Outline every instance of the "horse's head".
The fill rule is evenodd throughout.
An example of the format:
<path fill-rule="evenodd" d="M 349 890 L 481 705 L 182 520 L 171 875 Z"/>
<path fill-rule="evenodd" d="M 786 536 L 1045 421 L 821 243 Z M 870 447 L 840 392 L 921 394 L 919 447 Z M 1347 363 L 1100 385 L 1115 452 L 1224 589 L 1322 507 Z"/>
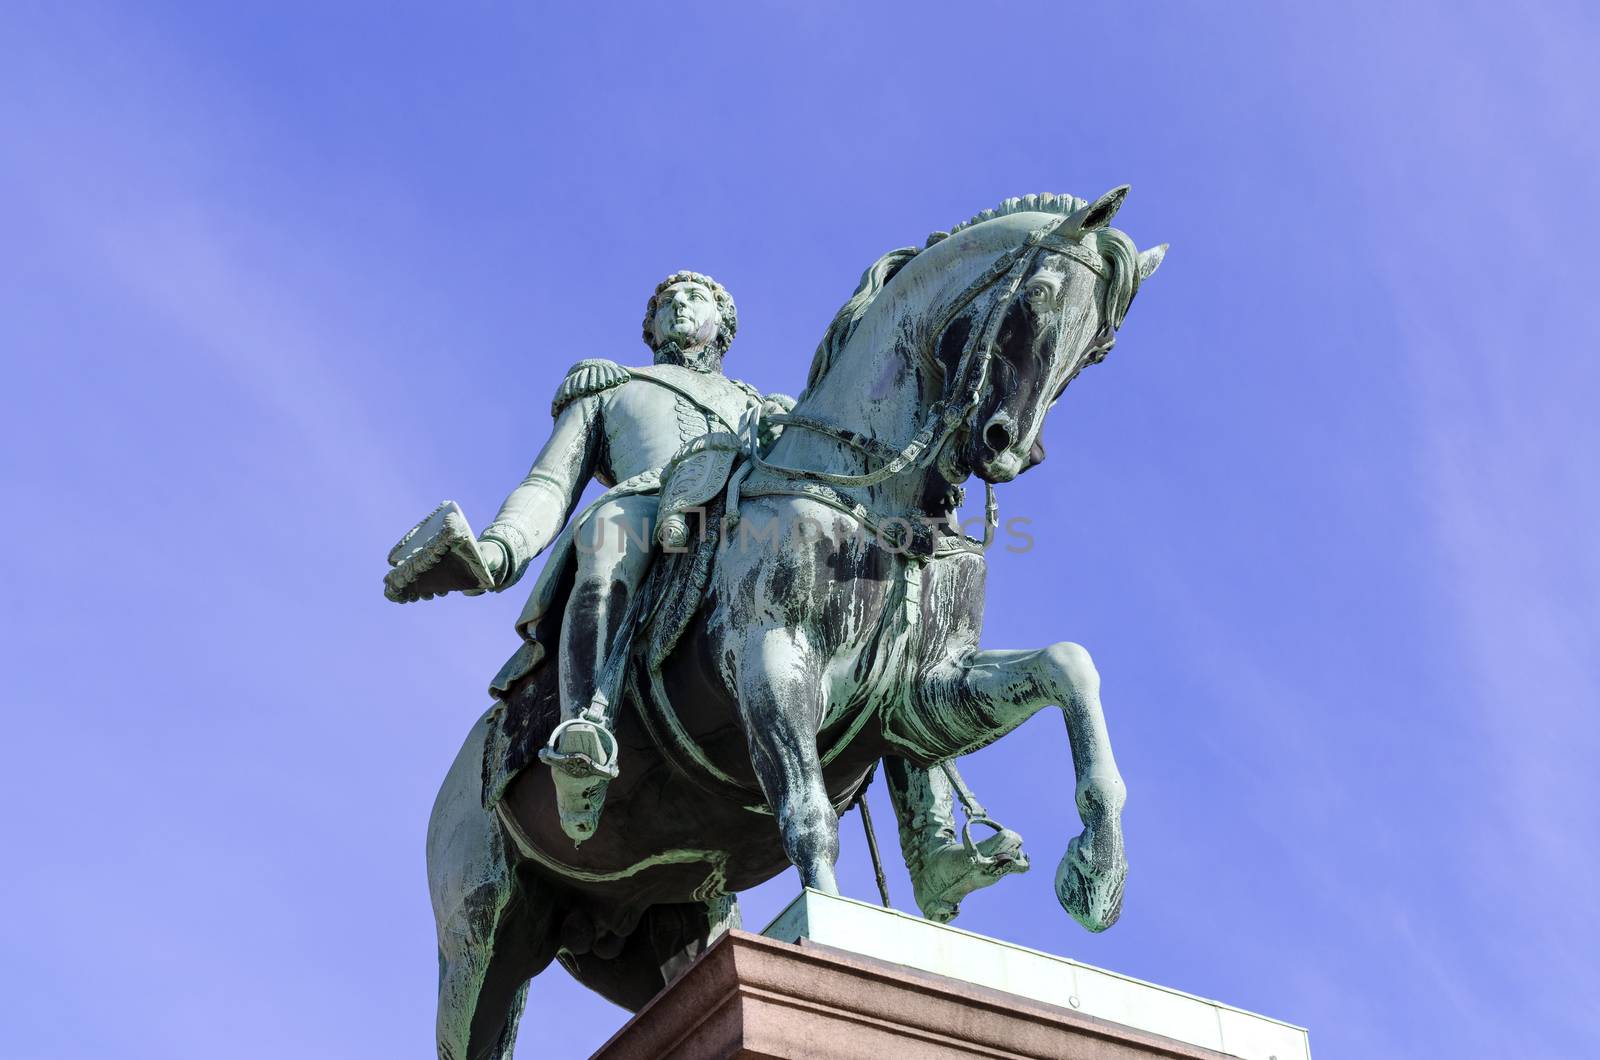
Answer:
<path fill-rule="evenodd" d="M 948 316 L 934 341 L 939 357 L 954 375 L 945 399 L 963 412 L 965 430 L 954 436 L 943 463 L 957 476 L 968 471 L 989 482 L 1007 482 L 1044 459 L 1039 439 L 1045 415 L 1079 371 L 1105 358 L 1141 281 L 1153 273 L 1163 258 L 1165 245 L 1140 253 L 1124 233 L 1108 226 L 1129 190 L 1124 185 L 1087 204 L 1069 197 L 1041 196 L 1009 201 L 948 239 L 953 245 L 965 235 L 975 254 L 992 253 L 996 239 L 1008 246 L 947 305 Z"/>
<path fill-rule="evenodd" d="M 852 427 L 872 440 L 891 440 L 899 447 L 917 427 L 921 428 L 904 457 L 923 450 L 937 457 L 938 474 L 953 484 L 974 473 L 991 483 L 1009 480 L 1044 459 L 1039 437 L 1046 413 L 1081 369 L 1104 358 L 1142 281 L 1152 275 L 1164 256 L 1165 245 L 1140 253 L 1126 235 L 1108 225 L 1129 190 L 1120 186 L 1091 203 L 1065 195 L 1034 195 L 1009 200 L 929 239 L 926 246 L 893 249 L 868 267 L 851 299 L 838 311 L 817 349 L 799 410 L 830 421 L 849 413 Z M 805 452 L 803 459 L 826 459 L 827 442 L 820 452 Z"/>

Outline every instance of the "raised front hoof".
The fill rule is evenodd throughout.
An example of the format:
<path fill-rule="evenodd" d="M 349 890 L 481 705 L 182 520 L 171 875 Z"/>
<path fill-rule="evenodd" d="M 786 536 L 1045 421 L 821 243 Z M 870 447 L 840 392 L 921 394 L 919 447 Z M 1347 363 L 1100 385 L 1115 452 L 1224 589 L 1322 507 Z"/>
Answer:
<path fill-rule="evenodd" d="M 1118 827 L 1114 826 L 1094 836 L 1088 830 L 1072 840 L 1057 869 L 1055 884 L 1057 898 L 1065 911 L 1092 933 L 1104 931 L 1120 918 L 1127 867 Z"/>
<path fill-rule="evenodd" d="M 1003 829 L 976 844 L 976 858 L 961 844 L 952 842 L 940 846 L 928 855 L 914 881 L 914 895 L 919 908 L 927 919 L 940 923 L 948 923 L 959 915 L 961 901 L 972 892 L 991 885 L 1007 875 L 1026 872 L 1031 865 L 1022 847 L 1022 836 L 1008 829 Z"/>

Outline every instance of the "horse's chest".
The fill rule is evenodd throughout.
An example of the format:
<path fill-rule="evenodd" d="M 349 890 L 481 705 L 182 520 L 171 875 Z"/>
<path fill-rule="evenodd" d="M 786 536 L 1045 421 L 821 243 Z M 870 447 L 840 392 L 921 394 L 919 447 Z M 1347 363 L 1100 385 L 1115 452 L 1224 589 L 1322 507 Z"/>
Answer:
<path fill-rule="evenodd" d="M 833 655 L 831 700 L 836 704 L 880 691 L 889 694 L 901 683 L 967 649 L 976 646 L 982 627 L 985 566 L 982 554 L 972 553 L 917 559 L 897 555 L 875 548 L 880 560 L 870 571 L 841 579 L 832 590 L 823 590 L 820 629 L 829 639 Z"/>
<path fill-rule="evenodd" d="M 858 640 L 881 624 L 881 615 L 886 607 L 892 606 L 901 572 L 899 563 L 881 547 L 869 544 L 861 548 L 849 547 L 819 553 L 814 567 L 818 605 L 817 616 L 822 630 L 833 633 L 843 644 Z"/>
<path fill-rule="evenodd" d="M 981 552 L 963 552 L 931 559 L 923 565 L 914 611 L 918 628 L 914 641 L 919 663 L 924 667 L 946 660 L 954 653 L 977 645 L 982 630 L 986 576 L 986 562 Z"/>

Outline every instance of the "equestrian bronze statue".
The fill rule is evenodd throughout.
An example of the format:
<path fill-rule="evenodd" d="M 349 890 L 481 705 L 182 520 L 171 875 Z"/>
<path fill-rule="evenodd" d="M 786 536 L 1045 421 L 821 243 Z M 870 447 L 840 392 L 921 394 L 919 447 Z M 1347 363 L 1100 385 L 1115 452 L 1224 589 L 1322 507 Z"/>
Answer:
<path fill-rule="evenodd" d="M 557 959 L 581 982 L 631 1010 L 642 1006 L 738 917 L 736 895 L 794 865 L 804 885 L 835 894 L 839 818 L 883 764 L 919 906 L 932 919 L 953 919 L 964 895 L 1028 866 L 1017 835 L 1003 828 L 977 843 L 971 825 L 993 823 L 973 807 L 952 761 L 994 741 L 1048 705 L 1065 715 L 1082 832 L 1070 840 L 1055 877 L 1060 904 L 1090 930 L 1104 930 L 1119 917 L 1126 866 L 1119 820 L 1124 798 L 1088 653 L 1072 642 L 1016 651 L 980 650 L 986 548 L 998 519 L 993 488 L 1043 461 L 1042 420 L 1081 369 L 1104 358 L 1139 286 L 1160 264 L 1165 246 L 1142 252 L 1110 222 L 1128 190 L 1120 187 L 1091 203 L 1062 194 L 1018 198 L 874 262 L 823 337 L 799 400 L 762 394 L 722 372 L 738 325 L 733 300 L 714 279 L 687 271 L 665 278 L 648 301 L 643 330 L 654 363 L 634 368 L 599 359 L 577 363 L 555 391 L 552 436 L 482 535 L 447 501 L 390 552 L 385 594 L 399 602 L 513 586 L 539 553 L 549 553 L 517 625 L 521 645 L 491 683 L 492 705 L 474 724 L 434 803 L 427 860 L 440 950 L 438 1050 L 448 1060 L 509 1058 L 529 980 Z M 964 534 L 956 514 L 973 475 L 988 498 L 983 539 Z M 594 478 L 607 492 L 573 517 L 583 487 Z M 952 791 L 970 807 L 966 828 L 955 827 Z"/>

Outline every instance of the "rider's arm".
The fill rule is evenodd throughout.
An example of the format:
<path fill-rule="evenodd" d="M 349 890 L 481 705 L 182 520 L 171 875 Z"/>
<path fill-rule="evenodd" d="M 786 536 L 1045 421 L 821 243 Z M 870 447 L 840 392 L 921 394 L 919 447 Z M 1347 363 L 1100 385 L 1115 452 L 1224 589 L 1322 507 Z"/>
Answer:
<path fill-rule="evenodd" d="M 796 403 L 795 399 L 787 395 L 775 392 L 767 395 L 762 399 L 761 412 L 763 419 L 762 427 L 758 441 L 758 447 L 763 452 L 770 450 L 784 429 L 780 424 L 766 422 L 765 417 L 772 415 L 792 412 Z"/>
<path fill-rule="evenodd" d="M 529 563 L 560 533 L 594 471 L 600 443 L 600 395 L 588 395 L 572 401 L 559 410 L 552 434 L 521 483 L 507 497 L 495 518 L 480 537 L 480 544 L 494 576 L 496 590 L 507 588 L 521 577 Z"/>

